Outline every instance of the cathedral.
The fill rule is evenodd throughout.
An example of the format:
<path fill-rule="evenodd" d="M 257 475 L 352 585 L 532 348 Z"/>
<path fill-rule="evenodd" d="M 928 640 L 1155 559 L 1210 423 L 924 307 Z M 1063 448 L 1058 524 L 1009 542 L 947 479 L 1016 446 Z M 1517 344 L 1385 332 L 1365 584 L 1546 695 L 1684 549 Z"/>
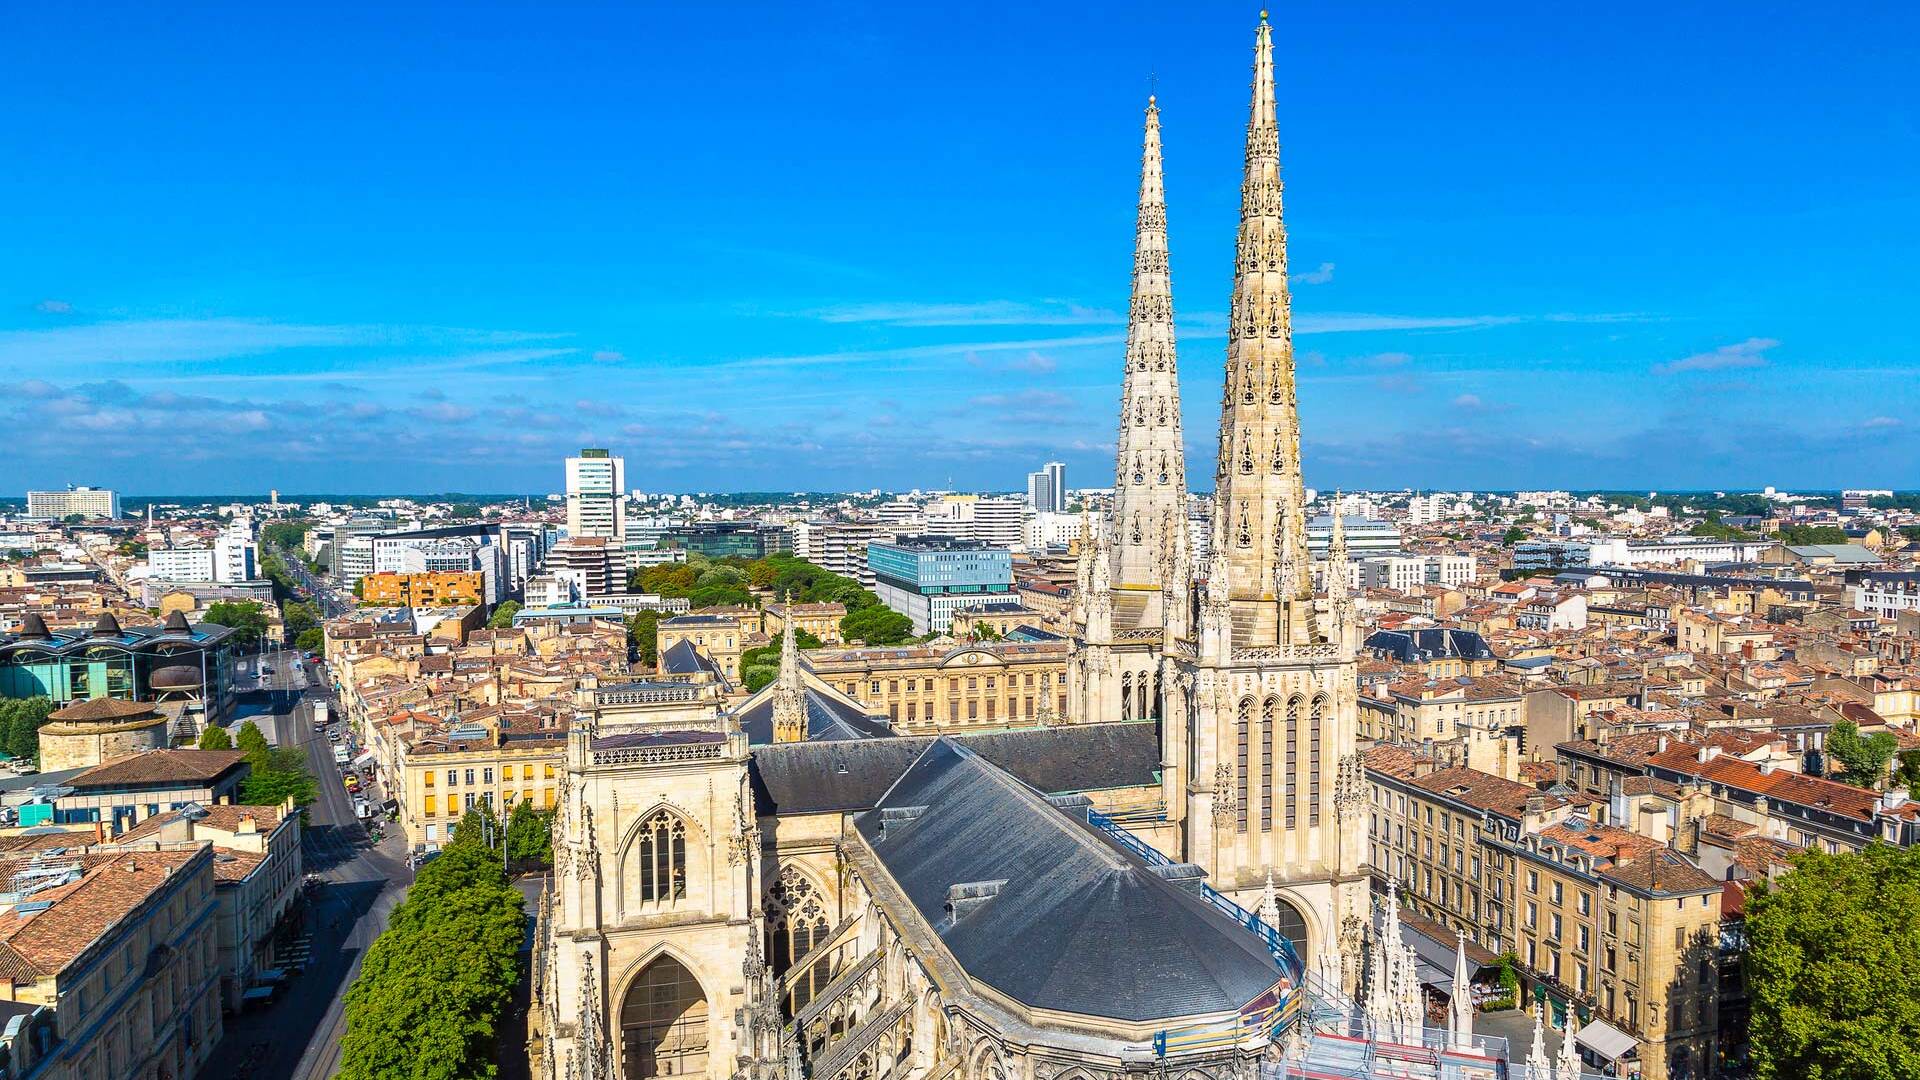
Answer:
<path fill-rule="evenodd" d="M 1358 627 L 1337 569 L 1317 592 L 1307 550 L 1270 34 L 1263 12 L 1257 35 L 1215 481 L 1205 558 L 1191 551 L 1158 110 L 1148 99 L 1112 511 L 1088 527 L 1074 596 L 1069 724 L 964 736 L 898 737 L 804 667 L 787 625 L 778 680 L 729 711 L 706 688 L 659 680 L 601 688 L 594 711 L 570 731 L 554 829 L 555 877 L 541 904 L 530 1040 L 536 1075 L 553 1080 L 627 1080 L 680 1075 L 726 1080 L 941 1080 L 1108 1080 L 1148 1071 L 1187 1080 L 1250 1080 L 1296 1060 L 1344 1075 L 1367 1075 L 1380 1031 L 1422 1045 L 1411 964 L 1395 934 L 1377 935 L 1368 890 L 1354 670 Z M 1495 1076 L 1501 1063 L 1476 1049 L 1468 1015 L 1442 1033 L 1452 1076 Z M 1328 557 L 1346 559 L 1337 530 Z"/>

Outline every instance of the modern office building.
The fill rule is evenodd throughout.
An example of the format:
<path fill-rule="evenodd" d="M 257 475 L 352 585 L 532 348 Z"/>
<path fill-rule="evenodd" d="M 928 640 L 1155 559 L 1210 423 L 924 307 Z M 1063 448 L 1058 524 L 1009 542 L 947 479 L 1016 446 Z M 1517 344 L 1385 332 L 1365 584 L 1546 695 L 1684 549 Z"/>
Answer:
<path fill-rule="evenodd" d="M 756 559 L 772 554 L 790 553 L 793 548 L 791 535 L 786 528 L 748 522 L 696 522 L 672 527 L 661 532 L 659 547 L 680 550 L 713 558 L 738 557 Z"/>
<path fill-rule="evenodd" d="M 199 723 L 224 718 L 234 705 L 233 670 L 235 648 L 232 628 L 209 623 L 191 624 L 176 611 L 161 626 L 122 628 L 112 614 L 103 614 L 89 632 L 50 631 L 38 614 L 28 613 L 17 630 L 0 636 L 0 698 L 49 697 L 57 706 L 100 698 L 178 706 L 186 714 L 199 713 Z"/>
<path fill-rule="evenodd" d="M 938 536 L 928 536 L 869 543 L 867 550 L 868 565 L 875 578 L 875 593 L 891 608 L 913 619 L 915 634 L 943 633 L 950 627 L 953 611 L 998 599 L 1013 601 L 1011 551 L 975 540 Z"/>
<path fill-rule="evenodd" d="M 626 513 L 624 460 L 603 448 L 585 448 L 576 456 L 565 459 L 567 527 L 569 537 L 601 537 L 614 541 L 614 551 L 622 550 L 625 538 Z"/>
<path fill-rule="evenodd" d="M 1057 461 L 1046 463 L 1042 469 L 1028 475 L 1027 504 L 1036 513 L 1056 513 L 1065 511 L 1067 503 L 1064 475 L 1065 464 Z"/>
<path fill-rule="evenodd" d="M 1644 540 L 1619 537 L 1592 537 L 1575 540 L 1535 540 L 1518 542 L 1513 549 L 1513 563 L 1516 568 L 1539 569 L 1574 566 L 1597 567 L 1628 567 L 1681 565 L 1692 562 L 1712 564 L 1753 562 L 1778 543 L 1771 540 L 1747 541 L 1671 536 L 1661 539 Z"/>
<path fill-rule="evenodd" d="M 58 520 L 77 515 L 86 518 L 118 518 L 122 516 L 119 495 L 112 490 L 87 486 L 77 486 L 61 491 L 28 491 L 27 496 L 27 517 Z"/>
<path fill-rule="evenodd" d="M 147 561 L 149 578 L 161 581 L 236 584 L 254 581 L 260 578 L 258 547 L 249 522 L 237 521 L 216 536 L 210 544 L 149 550 Z"/>
<path fill-rule="evenodd" d="M 1343 517 L 1345 540 L 1350 557 L 1359 557 L 1369 552 L 1397 551 L 1402 545 L 1399 527 L 1391 522 L 1348 515 Z M 1320 515 L 1309 520 L 1306 529 L 1307 545 L 1312 559 L 1319 560 L 1326 558 L 1332 530 L 1332 519 L 1330 515 Z"/>

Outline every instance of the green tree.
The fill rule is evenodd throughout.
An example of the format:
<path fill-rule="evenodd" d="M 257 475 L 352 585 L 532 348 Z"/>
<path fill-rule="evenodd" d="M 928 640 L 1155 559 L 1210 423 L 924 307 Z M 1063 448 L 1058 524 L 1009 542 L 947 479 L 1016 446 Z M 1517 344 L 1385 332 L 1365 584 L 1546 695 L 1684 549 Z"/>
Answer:
<path fill-rule="evenodd" d="M 324 648 L 325 642 L 324 631 L 318 627 L 311 627 L 299 633 L 295 639 L 295 647 L 304 652 L 319 654 Z"/>
<path fill-rule="evenodd" d="M 1877 843 L 1858 853 L 1827 854 L 1811 848 L 1796 857 L 1796 868 L 1773 882 L 1762 881 L 1745 903 L 1748 950 L 1745 960 L 1751 1003 L 1750 1031 L 1756 1080 L 1878 1080 L 1920 1077 L 1920 848 L 1900 849 Z"/>
<path fill-rule="evenodd" d="M 1903 526 L 1898 530 L 1900 535 L 1907 540 L 1913 542 L 1920 543 L 1920 525 Z"/>
<path fill-rule="evenodd" d="M 341 1080 L 472 1080 L 496 1076 L 493 1058 L 497 1034 L 519 975 L 519 951 L 525 929 L 521 895 L 508 885 L 498 861 L 477 845 L 450 845 L 419 872 L 405 900 L 393 910 L 387 930 L 371 945 L 359 975 L 345 997 L 347 1032 L 342 1045 Z"/>
<path fill-rule="evenodd" d="M 232 737 L 224 728 L 210 724 L 200 735 L 197 745 L 200 750 L 227 750 L 232 749 L 234 745 Z"/>
<path fill-rule="evenodd" d="M 912 636 L 912 622 L 908 617 L 883 606 L 873 606 L 851 611 L 841 620 L 841 633 L 847 641 L 863 641 L 870 645 L 891 645 L 903 642 Z"/>
<path fill-rule="evenodd" d="M 1912 794 L 1920 795 L 1920 750 L 1907 750 L 1898 754 L 1894 775 L 1894 781 L 1897 785 L 1906 789 Z"/>
<path fill-rule="evenodd" d="M 37 761 L 39 753 L 38 732 L 54 709 L 50 698 L 43 696 L 21 699 L 0 699 L 0 747 L 9 757 Z"/>
<path fill-rule="evenodd" d="M 471 846 L 483 848 L 497 847 L 503 839 L 498 820 L 493 814 L 490 804 L 485 802 L 477 802 L 468 809 L 456 826 L 448 846 Z"/>
<path fill-rule="evenodd" d="M 507 822 L 507 854 L 509 859 L 522 865 L 531 863 L 550 864 L 552 859 L 551 842 L 551 812 L 536 811 L 529 801 L 521 800 L 514 805 Z"/>
<path fill-rule="evenodd" d="M 1842 721 L 1835 723 L 1826 740 L 1826 748 L 1834 763 L 1841 766 L 1840 778 L 1853 785 L 1870 788 L 1877 788 L 1886 776 L 1887 768 L 1898 748 L 1898 741 L 1892 733 L 1882 731 L 1862 738 L 1856 724 L 1850 721 Z"/>
<path fill-rule="evenodd" d="M 500 630 L 512 628 L 514 615 L 523 609 L 519 601 L 507 600 L 496 606 L 487 624 L 490 629 Z"/>
<path fill-rule="evenodd" d="M 1510 547 L 1526 539 L 1529 535 L 1526 530 L 1517 526 L 1511 526 L 1503 533 L 1501 541 L 1503 546 Z"/>
<path fill-rule="evenodd" d="M 267 524 L 261 528 L 261 539 L 272 547 L 296 552 L 302 548 L 307 534 L 313 526 L 313 522 L 301 521 L 282 521 Z"/>
<path fill-rule="evenodd" d="M 1775 538 L 1789 545 L 1844 544 L 1852 542 L 1840 526 L 1806 526 L 1784 526 L 1774 534 Z"/>
<path fill-rule="evenodd" d="M 657 631 L 658 624 L 663 617 L 661 612 L 650 610 L 643 610 L 631 615 L 626 622 L 629 643 L 641 663 L 649 667 L 655 667 L 659 661 Z"/>
<path fill-rule="evenodd" d="M 242 722 L 233 740 L 237 748 L 247 753 L 250 759 L 258 759 L 261 764 L 265 762 L 270 752 L 270 747 L 263 732 L 253 720 L 249 719 Z"/>
<path fill-rule="evenodd" d="M 289 634 L 297 636 L 307 630 L 319 628 L 324 622 L 322 614 L 317 604 L 301 601 L 293 601 L 284 605 L 282 618 L 285 629 Z"/>
<path fill-rule="evenodd" d="M 209 606 L 201 621 L 233 628 L 235 641 L 244 648 L 251 648 L 258 645 L 264 637 L 270 622 L 262 606 L 256 601 L 217 601 Z"/>

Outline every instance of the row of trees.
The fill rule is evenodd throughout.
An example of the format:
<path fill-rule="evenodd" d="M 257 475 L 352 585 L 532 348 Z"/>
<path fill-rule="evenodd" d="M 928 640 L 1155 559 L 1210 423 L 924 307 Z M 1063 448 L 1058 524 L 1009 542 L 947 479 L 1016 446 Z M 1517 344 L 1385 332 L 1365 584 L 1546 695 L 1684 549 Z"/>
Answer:
<path fill-rule="evenodd" d="M 260 728 L 251 720 L 246 720 L 233 735 L 221 727 L 209 725 L 202 733 L 197 746 L 204 750 L 240 749 L 245 752 L 250 766 L 249 776 L 242 784 L 240 795 L 242 802 L 254 805 L 277 805 L 291 795 L 299 807 L 309 804 L 317 797 L 317 782 L 307 767 L 305 753 L 292 747 L 276 748 L 270 746 Z"/>
<path fill-rule="evenodd" d="M 874 645 L 895 645 L 913 638 L 912 620 L 886 607 L 875 594 L 854 580 L 790 555 L 774 555 L 759 559 L 728 558 L 716 560 L 692 553 L 685 563 L 646 567 L 634 572 L 628 581 L 631 590 L 688 599 L 694 607 L 733 605 L 758 606 L 760 594 L 769 592 L 802 603 L 842 603 L 848 610 L 839 627 L 844 638 Z M 657 625 L 662 616 L 656 612 L 639 612 L 627 620 L 629 639 L 641 662 L 650 666 L 658 664 Z M 772 677 L 764 674 L 760 686 Z M 756 687 L 752 677 L 746 685 Z"/>
<path fill-rule="evenodd" d="M 271 622 L 264 608 L 257 601 L 218 601 L 210 605 L 202 617 L 203 621 L 233 628 L 235 632 L 234 639 L 242 648 L 255 648 L 263 640 Z"/>
<path fill-rule="evenodd" d="M 0 748 L 10 757 L 38 761 L 38 731 L 53 710 L 53 702 L 46 696 L 37 696 L 24 699 L 0 699 Z"/>
<path fill-rule="evenodd" d="M 421 868 L 405 900 L 394 909 L 387 928 L 369 948 L 361 971 L 345 997 L 346 1031 L 342 1046 L 341 1080 L 385 1080 L 394 1076 L 419 1080 L 473 1080 L 497 1076 L 495 1053 L 499 1025 L 506 1016 L 520 971 L 519 952 L 524 933 L 523 900 L 484 841 L 481 820 L 470 812 L 440 855 Z"/>

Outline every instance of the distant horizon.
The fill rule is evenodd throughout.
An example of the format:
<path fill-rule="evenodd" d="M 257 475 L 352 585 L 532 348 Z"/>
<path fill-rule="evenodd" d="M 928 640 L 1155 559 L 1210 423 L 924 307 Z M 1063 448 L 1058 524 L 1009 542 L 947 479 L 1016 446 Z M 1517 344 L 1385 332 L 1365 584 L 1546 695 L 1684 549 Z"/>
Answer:
<path fill-rule="evenodd" d="M 1159 98 L 1184 429 L 1192 478 L 1206 483 L 1216 447 L 1257 4 L 909 8 L 855 0 L 833 8 L 612 5 L 556 13 L 437 4 L 377 8 L 198 7 L 109 18 L 87 4 L 22 7 L 0 38 L 0 93 L 21 106 L 0 134 L 0 199 L 17 212 L 0 265 L 0 421 L 9 433 L 0 486 L 42 489 L 84 472 L 117 489 L 380 489 L 401 475 L 418 488 L 551 490 L 578 446 L 607 446 L 628 459 L 632 487 L 681 491 L 843 488 L 1015 490 L 1048 459 L 1083 477 L 1112 473 L 1146 97 Z M 1316 487 L 1715 488 L 1724 476 L 1777 476 L 1804 488 L 1920 485 L 1920 328 L 1905 314 L 1920 286 L 1920 121 L 1911 95 L 1920 4 L 1789 10 L 1749 19 L 1643 2 L 1588 9 L 1307 6 L 1276 10 L 1273 24 L 1303 456 Z"/>
<path fill-rule="evenodd" d="M 1338 492 L 1330 488 L 1311 488 L 1318 496 L 1471 492 L 1475 495 L 1510 496 L 1521 491 L 1564 491 L 1575 497 L 1616 495 L 1637 497 L 1710 495 L 1716 492 L 1732 495 L 1760 495 L 1766 486 L 1717 485 L 1698 488 L 1577 488 L 1561 486 L 1532 486 L 1521 488 L 1410 487 L 1403 485 L 1388 487 L 1351 488 Z M 303 504 L 353 500 L 404 499 L 420 502 L 479 502 L 483 504 L 523 500 L 545 503 L 556 491 L 528 493 L 447 492 L 371 492 L 308 494 L 280 492 L 279 502 Z M 746 499 L 764 496 L 770 501 L 783 498 L 859 496 L 875 490 L 888 495 L 906 495 L 914 492 L 945 491 L 959 494 L 1023 496 L 1024 492 L 1011 489 L 931 488 L 912 489 L 864 488 L 854 489 L 699 491 L 645 491 L 645 495 Z M 156 494 L 115 492 L 122 503 L 164 502 L 195 505 L 219 501 L 254 503 L 270 503 L 270 496 L 263 493 L 228 493 Z M 1844 490 L 1890 490 L 1896 495 L 1920 494 L 1920 489 L 1847 487 L 1823 488 L 1790 488 L 1775 484 L 1776 493 L 1789 496 L 1838 497 Z M 1109 490 L 1111 485 L 1069 485 L 1068 491 Z M 25 506 L 25 496 L 0 496 L 0 504 Z M 1189 488 L 1191 495 L 1212 495 L 1212 489 Z M 91 485 L 110 489 L 110 485 Z"/>

